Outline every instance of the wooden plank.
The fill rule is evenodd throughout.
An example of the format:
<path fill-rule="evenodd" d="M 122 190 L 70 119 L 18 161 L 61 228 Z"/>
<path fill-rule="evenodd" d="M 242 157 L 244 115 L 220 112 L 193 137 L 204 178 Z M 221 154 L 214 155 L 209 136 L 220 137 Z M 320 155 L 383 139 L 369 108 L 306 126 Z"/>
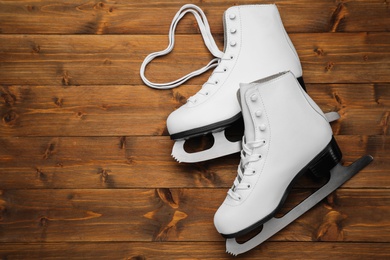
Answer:
<path fill-rule="evenodd" d="M 93 242 L 126 241 L 224 241 L 213 226 L 213 215 L 226 195 L 226 189 L 162 189 L 140 189 L 94 190 L 66 189 L 44 190 L 3 190 L 0 197 L 1 205 L 1 217 L 0 242 L 74 242 L 89 241 Z M 387 189 L 340 189 L 325 200 L 273 237 L 270 241 L 320 241 L 377 242 L 390 242 L 390 227 L 389 222 L 390 206 L 390 195 Z M 309 191 L 296 190 L 290 196 L 281 212 L 284 212 L 309 195 Z"/>
<path fill-rule="evenodd" d="M 166 126 L 166 119 L 171 112 L 185 103 L 188 98 L 199 90 L 200 86 L 183 86 L 177 89 L 160 91 L 151 89 L 145 86 L 114 85 L 116 86 L 68 86 L 64 87 L 52 86 L 0 86 L 0 136 L 51 136 L 55 137 L 68 136 L 118 136 L 169 135 Z M 334 133 L 340 135 L 388 135 L 390 131 L 389 125 L 390 107 L 390 84 L 307 84 L 308 92 L 312 97 L 325 112 L 338 111 L 342 118 L 336 122 L 332 123 Z"/>
<path fill-rule="evenodd" d="M 56 85 L 117 85 L 142 84 L 139 74 L 139 70 L 142 60 L 151 52 L 160 50 L 166 47 L 167 36 L 157 35 L 148 36 L 142 35 L 0 35 L 0 74 L 1 84 Z M 390 39 L 388 31 L 383 33 L 334 33 L 312 34 L 308 33 L 290 34 L 296 47 L 302 63 L 305 81 L 309 83 L 381 83 L 390 81 L 389 71 L 390 67 Z M 210 54 L 206 51 L 199 34 L 195 35 L 177 35 L 177 45 L 173 54 L 155 61 L 147 68 L 147 75 L 152 81 L 165 82 L 178 78 L 184 74 L 204 66 L 210 59 Z M 192 79 L 188 84 L 202 84 L 207 80 L 208 74 Z M 222 37 L 217 37 L 218 45 L 223 46 Z"/>
<path fill-rule="evenodd" d="M 4 1 L 0 2 L 0 33 L 39 34 L 163 34 L 167 33 L 169 26 L 174 15 L 184 3 L 172 0 L 158 1 L 106 1 L 102 2 L 97 0 L 64 2 L 59 0 L 41 1 L 37 0 L 19 1 Z M 345 2 L 300 0 L 302 1 L 287 0 L 269 1 L 261 1 L 261 4 L 276 3 L 280 12 L 287 31 L 292 32 L 329 32 L 340 31 L 344 32 L 377 31 L 389 31 L 390 18 L 388 6 L 382 0 L 370 1 L 349 1 Z M 198 5 L 206 12 L 213 33 L 223 34 L 222 20 L 223 12 L 235 3 L 224 1 L 191 1 Z M 195 19 L 191 17 L 183 20 L 178 29 L 178 33 L 198 33 Z M 255 0 L 248 0 L 244 4 L 260 4 Z M 61 14 L 61 19 L 57 18 Z"/>
<path fill-rule="evenodd" d="M 160 260 L 163 259 L 209 259 L 213 260 L 220 259 L 232 259 L 225 251 L 225 247 L 223 242 L 186 242 L 166 243 L 162 242 L 158 243 L 122 242 L 104 242 L 102 243 L 6 243 L 0 244 L 0 256 L 4 259 L 48 259 L 95 259 L 127 259 L 131 260 L 152 259 Z M 240 255 L 240 259 L 308 259 L 324 259 L 324 256 L 330 257 L 334 259 L 385 259 L 390 257 L 390 248 L 387 243 L 363 243 L 323 242 L 319 243 L 307 242 L 302 242 L 298 243 L 294 242 L 265 242 L 264 244 L 243 255 Z"/>
<path fill-rule="evenodd" d="M 0 189 L 75 188 L 81 189 L 90 188 L 150 188 L 169 187 L 173 188 L 196 187 L 211 187 L 230 188 L 237 174 L 237 167 L 240 157 L 236 154 L 209 161 L 193 164 L 180 164 L 173 160 L 170 155 L 173 142 L 166 137 L 32 137 L 0 138 Z M 348 164 L 366 154 L 370 154 L 374 157 L 374 161 L 351 180 L 346 183 L 344 187 L 353 188 L 390 188 L 390 180 L 388 176 L 390 169 L 390 136 L 335 136 L 343 153 L 344 163 Z M 307 188 L 312 188 L 320 186 L 308 177 L 297 182 L 296 187 Z"/>

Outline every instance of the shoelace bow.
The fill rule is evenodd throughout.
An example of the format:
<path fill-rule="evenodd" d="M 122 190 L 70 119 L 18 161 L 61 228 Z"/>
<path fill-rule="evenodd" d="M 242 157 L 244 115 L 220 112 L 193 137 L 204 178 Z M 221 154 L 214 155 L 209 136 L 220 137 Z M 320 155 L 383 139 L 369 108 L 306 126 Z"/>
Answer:
<path fill-rule="evenodd" d="M 241 196 L 237 193 L 240 190 L 250 189 L 250 184 L 244 182 L 244 176 L 250 176 L 256 174 L 256 169 L 250 167 L 250 162 L 255 162 L 261 159 L 261 154 L 254 152 L 255 149 L 260 147 L 265 144 L 265 140 L 259 140 L 245 143 L 245 139 L 242 142 L 241 160 L 237 170 L 238 172 L 237 176 L 235 179 L 233 186 L 229 189 L 228 194 L 232 199 L 237 200 L 241 200 Z"/>
<path fill-rule="evenodd" d="M 202 10 L 198 6 L 191 4 L 186 4 L 180 8 L 180 9 L 173 18 L 169 31 L 169 42 L 168 47 L 164 50 L 149 54 L 144 60 L 140 68 L 140 75 L 144 83 L 151 88 L 162 89 L 170 89 L 179 86 L 188 80 L 205 72 L 210 69 L 218 66 L 221 60 L 230 59 L 232 57 L 224 58 L 224 53 L 219 50 L 211 33 L 207 18 Z M 207 65 L 178 79 L 167 83 L 155 83 L 148 80 L 145 76 L 145 68 L 154 58 L 166 55 L 171 52 L 174 46 L 175 38 L 174 39 L 177 23 L 188 13 L 192 13 L 195 17 L 199 26 L 200 31 L 205 44 L 208 49 L 215 58 L 210 61 Z M 205 85 L 213 85 L 219 83 L 216 81 L 212 81 L 211 76 L 198 93 L 202 95 L 208 95 L 208 89 Z M 225 68 L 221 70 L 216 70 L 212 73 L 217 73 L 226 72 Z M 193 102 L 197 100 L 190 98 L 189 101 Z"/>

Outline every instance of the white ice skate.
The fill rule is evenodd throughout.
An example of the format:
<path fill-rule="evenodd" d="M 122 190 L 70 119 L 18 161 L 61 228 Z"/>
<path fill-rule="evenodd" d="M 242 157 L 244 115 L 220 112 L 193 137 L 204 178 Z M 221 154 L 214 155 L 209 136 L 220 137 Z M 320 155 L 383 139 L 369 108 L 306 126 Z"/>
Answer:
<path fill-rule="evenodd" d="M 166 89 L 179 86 L 189 79 L 202 73 L 211 68 L 215 68 L 211 76 L 198 93 L 188 99 L 187 103 L 171 113 L 167 120 L 167 128 L 172 140 L 176 140 L 171 155 L 180 162 L 197 162 L 211 159 L 241 151 L 241 141 L 231 142 L 226 138 L 224 129 L 228 127 L 241 118 L 241 111 L 235 94 L 239 88 L 239 83 L 248 82 L 277 73 L 281 71 L 290 70 L 298 80 L 303 88 L 305 87 L 302 77 L 302 70 L 299 58 L 293 45 L 284 28 L 276 5 L 251 5 L 235 6 L 226 10 L 223 17 L 225 37 L 225 45 L 223 53 L 219 50 L 211 34 L 207 19 L 202 10 L 195 5 L 189 4 L 183 6 L 177 13 L 172 22 L 169 33 L 169 46 L 165 50 L 148 55 L 142 64 L 140 71 L 141 77 L 145 84 L 153 88 Z M 165 55 L 173 49 L 175 28 L 182 17 L 187 13 L 191 13 L 195 16 L 206 46 L 215 57 L 211 62 L 204 67 L 172 82 L 159 84 L 151 82 L 144 75 L 147 64 L 157 57 Z M 190 153 L 183 148 L 186 139 L 212 133 L 214 137 L 214 145 L 209 149 L 200 152 Z M 336 120 L 340 117 L 335 111 L 326 115 L 330 121 Z"/>
<path fill-rule="evenodd" d="M 339 163 L 342 155 L 334 138 L 329 123 L 321 110 L 307 94 L 303 91 L 295 77 L 291 72 L 283 72 L 249 84 L 241 84 L 239 95 L 245 127 L 245 134 L 243 138 L 243 148 L 237 177 L 225 200 L 216 213 L 214 219 L 215 226 L 219 233 L 228 238 L 226 244 L 227 252 L 236 255 L 248 251 L 270 237 L 316 204 L 372 161 L 372 156 L 366 156 L 360 159 L 349 167 L 344 167 Z M 330 181 L 283 217 L 279 219 L 273 217 L 283 204 L 295 181 L 306 172 L 311 172 L 316 176 L 326 176 L 330 174 Z M 235 239 L 261 226 L 264 228 L 257 236 L 242 244 L 237 243 Z"/>

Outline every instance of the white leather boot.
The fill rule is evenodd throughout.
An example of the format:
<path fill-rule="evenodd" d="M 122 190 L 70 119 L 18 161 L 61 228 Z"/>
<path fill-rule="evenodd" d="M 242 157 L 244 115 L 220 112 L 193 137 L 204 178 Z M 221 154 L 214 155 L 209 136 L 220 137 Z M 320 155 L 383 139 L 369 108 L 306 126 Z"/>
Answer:
<path fill-rule="evenodd" d="M 141 75 L 144 81 L 148 86 L 156 88 L 169 88 L 176 87 L 195 75 L 199 75 L 211 67 L 216 67 L 209 79 L 198 93 L 188 99 L 187 103 L 171 113 L 167 120 L 167 127 L 172 139 L 177 140 L 171 154 L 180 162 L 198 162 L 241 151 L 241 142 L 230 142 L 226 138 L 223 130 L 242 117 L 240 107 L 237 100 L 236 95 L 240 83 L 250 82 L 289 69 L 300 82 L 303 88 L 302 71 L 300 61 L 293 45 L 284 28 L 276 5 L 269 5 L 249 5 L 235 6 L 226 10 L 223 17 L 225 37 L 225 47 L 223 52 L 219 52 L 210 33 L 207 20 L 202 11 L 195 5 L 185 5 L 176 15 L 170 29 L 170 41 L 174 39 L 172 33 L 175 29 L 178 21 L 185 13 L 189 12 L 194 14 L 200 27 L 202 35 L 206 45 L 210 51 L 217 58 L 203 68 L 176 81 L 163 84 L 152 83 L 144 77 L 144 71 L 147 63 L 156 57 L 164 55 L 173 49 L 173 41 L 165 51 L 152 54 L 147 57 L 141 67 Z M 195 153 L 187 153 L 184 149 L 184 143 L 186 139 L 196 136 L 203 135 L 208 133 L 213 133 L 215 140 L 213 147 L 208 150 Z M 338 118 L 338 113 L 332 113 L 330 119 L 331 121 Z"/>
<path fill-rule="evenodd" d="M 244 234 L 258 227 L 271 218 L 282 205 L 294 181 L 305 172 L 310 171 L 319 176 L 326 174 L 341 160 L 341 153 L 333 137 L 331 128 L 325 116 L 321 110 L 300 86 L 294 75 L 290 72 L 285 72 L 248 84 L 241 84 L 240 93 L 241 104 L 245 127 L 245 134 L 243 140 L 243 148 L 237 177 L 225 200 L 216 213 L 214 220 L 217 231 L 227 237 L 236 237 Z"/>
<path fill-rule="evenodd" d="M 334 138 L 326 116 L 300 86 L 294 75 L 290 72 L 283 72 L 248 84 L 241 84 L 238 96 L 241 105 L 245 128 L 245 132 L 242 143 L 241 159 L 238 169 L 238 174 L 225 200 L 214 216 L 214 223 L 218 231 L 226 237 L 226 251 L 234 255 L 242 254 L 262 243 L 313 207 L 374 160 L 370 155 L 363 156 L 348 166 L 342 166 L 340 162 L 342 154 Z M 317 176 L 329 176 L 328 182 L 292 209 L 282 217 L 273 217 L 282 205 L 294 183 L 304 172 L 310 172 Z M 243 243 L 238 243 L 235 238 L 244 235 L 262 225 L 261 232 Z"/>
<path fill-rule="evenodd" d="M 302 79 L 302 71 L 300 61 L 293 45 L 284 28 L 276 5 L 244 5 L 232 7 L 226 10 L 223 17 L 225 36 L 225 46 L 224 53 L 218 65 L 211 76 L 198 93 L 190 98 L 187 103 L 170 114 L 167 120 L 167 127 L 172 139 L 178 140 L 213 132 L 220 132 L 214 135 L 216 141 L 211 149 L 199 157 L 189 154 L 190 158 L 183 156 L 182 142 L 176 143 L 177 151 L 173 150 L 173 156 L 180 161 L 186 161 L 195 159 L 195 161 L 209 159 L 236 152 L 242 149 L 239 142 L 232 146 L 226 139 L 222 130 L 241 118 L 241 111 L 236 97 L 236 93 L 239 87 L 239 83 L 248 82 L 286 70 L 291 70 L 297 78 Z"/>

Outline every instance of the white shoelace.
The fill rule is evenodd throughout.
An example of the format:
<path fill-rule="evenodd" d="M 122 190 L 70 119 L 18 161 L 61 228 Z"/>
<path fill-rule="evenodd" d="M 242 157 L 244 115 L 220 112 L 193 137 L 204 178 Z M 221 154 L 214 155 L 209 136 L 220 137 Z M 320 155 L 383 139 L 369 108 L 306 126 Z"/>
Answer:
<path fill-rule="evenodd" d="M 148 86 L 152 88 L 161 89 L 170 89 L 179 86 L 188 80 L 203 73 L 212 68 L 217 67 L 221 60 L 224 53 L 219 50 L 211 33 L 209 25 L 207 18 L 202 10 L 198 6 L 191 4 L 183 5 L 173 18 L 169 31 L 169 42 L 168 47 L 164 50 L 152 53 L 147 56 L 144 60 L 141 66 L 140 71 L 140 75 L 144 83 Z M 195 17 L 199 26 L 200 31 L 205 44 L 211 53 L 215 58 L 210 61 L 207 65 L 180 78 L 171 82 L 165 83 L 155 83 L 148 80 L 145 76 L 145 71 L 146 67 L 151 61 L 157 57 L 166 55 L 171 52 L 174 46 L 175 34 L 176 27 L 178 23 L 187 13 L 192 13 Z M 207 90 L 203 90 L 200 94 L 204 95 L 208 95 Z"/>
<path fill-rule="evenodd" d="M 244 137 L 242 142 L 241 161 L 238 167 L 238 173 L 233 185 L 229 190 L 228 194 L 232 199 L 237 200 L 241 200 L 241 196 L 238 193 L 239 190 L 243 190 L 248 189 L 251 187 L 249 183 L 245 183 L 244 176 L 250 176 L 256 174 L 256 169 L 250 167 L 250 162 L 255 162 L 261 159 L 261 154 L 253 152 L 255 149 L 265 145 L 265 140 L 259 140 L 245 143 Z"/>

